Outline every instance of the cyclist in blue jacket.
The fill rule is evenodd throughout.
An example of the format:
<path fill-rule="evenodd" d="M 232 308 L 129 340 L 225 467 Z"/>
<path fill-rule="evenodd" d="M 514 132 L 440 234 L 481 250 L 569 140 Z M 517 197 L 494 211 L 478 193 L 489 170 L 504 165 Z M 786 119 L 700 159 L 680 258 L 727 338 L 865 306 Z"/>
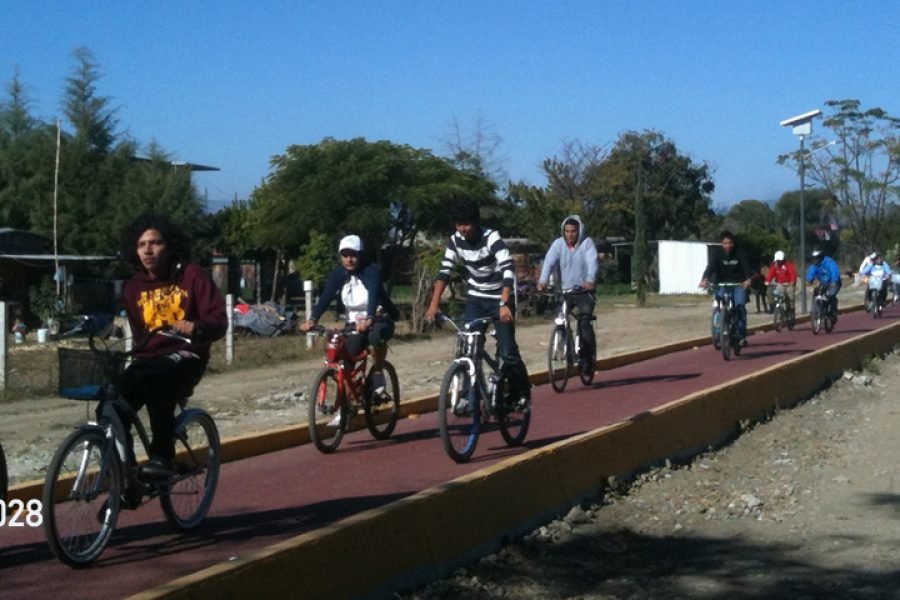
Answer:
<path fill-rule="evenodd" d="M 811 283 L 815 280 L 824 288 L 825 295 L 830 301 L 836 319 L 837 316 L 837 308 L 838 306 L 837 295 L 842 286 L 839 267 L 834 260 L 827 256 L 819 249 L 815 249 L 811 254 L 810 259 L 810 263 L 807 268 L 806 277 L 806 282 Z"/>

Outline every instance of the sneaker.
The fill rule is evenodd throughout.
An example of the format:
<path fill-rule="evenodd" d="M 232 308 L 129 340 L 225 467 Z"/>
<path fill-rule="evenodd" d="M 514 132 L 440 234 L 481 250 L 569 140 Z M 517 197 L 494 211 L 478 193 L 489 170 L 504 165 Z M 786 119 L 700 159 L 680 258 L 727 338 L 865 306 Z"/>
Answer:
<path fill-rule="evenodd" d="M 748 341 L 746 337 L 744 337 L 739 340 L 739 344 L 741 347 L 745 347 L 748 345 Z"/>
<path fill-rule="evenodd" d="M 373 397 L 377 397 L 384 394 L 386 385 L 386 381 L 382 371 L 373 371 L 369 373 L 368 383 Z"/>
<path fill-rule="evenodd" d="M 167 479 L 173 477 L 176 473 L 170 462 L 163 459 L 155 458 L 151 458 L 148 462 L 140 467 L 140 474 L 144 477 L 152 479 Z"/>
<path fill-rule="evenodd" d="M 341 423 L 341 411 L 339 410 L 335 412 L 335 415 L 327 424 L 328 427 L 340 427 Z"/>
<path fill-rule="evenodd" d="M 464 416 L 470 414 L 469 402 L 467 396 L 459 396 L 455 405 L 453 408 L 453 413 L 458 416 Z"/>

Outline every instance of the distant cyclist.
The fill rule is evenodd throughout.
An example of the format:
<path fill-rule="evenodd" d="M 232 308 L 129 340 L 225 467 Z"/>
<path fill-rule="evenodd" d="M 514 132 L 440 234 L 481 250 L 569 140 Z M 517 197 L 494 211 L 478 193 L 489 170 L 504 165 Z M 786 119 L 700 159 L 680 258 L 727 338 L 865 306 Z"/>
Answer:
<path fill-rule="evenodd" d="M 594 314 L 596 300 L 594 292 L 597 267 L 597 251 L 593 240 L 585 235 L 583 223 L 577 214 L 567 216 L 561 226 L 562 236 L 551 243 L 545 258 L 537 286 L 537 290 L 544 290 L 552 272 L 557 271 L 557 280 L 564 291 L 577 287 L 591 292 L 573 295 L 571 303 L 577 322 L 580 339 L 585 342 L 582 347 L 583 358 L 589 359 L 593 354 L 590 349 L 595 348 L 594 331 L 590 317 Z"/>
<path fill-rule="evenodd" d="M 839 267 L 834 260 L 827 256 L 819 249 L 814 249 L 810 256 L 810 260 L 805 277 L 807 282 L 811 283 L 815 280 L 823 287 L 826 297 L 829 298 L 835 319 L 837 318 L 837 312 L 838 304 L 837 295 L 842 286 Z"/>
<path fill-rule="evenodd" d="M 793 262 L 786 259 L 783 251 L 779 250 L 774 253 L 773 261 L 770 265 L 767 272 L 765 282 L 769 287 L 768 293 L 770 305 L 774 305 L 774 295 L 776 290 L 781 291 L 784 295 L 788 312 L 793 308 L 795 297 L 797 274 Z"/>
<path fill-rule="evenodd" d="M 342 238 L 339 243 L 340 265 L 330 272 L 317 303 L 312 310 L 308 321 L 300 327 L 301 331 L 308 331 L 314 326 L 333 300 L 339 296 L 345 309 L 344 319 L 348 325 L 355 325 L 355 333 L 347 336 L 345 345 L 348 355 L 357 356 L 371 345 L 373 361 L 369 376 L 372 393 L 378 394 L 384 391 L 385 385 L 383 369 L 387 351 L 386 342 L 393 337 L 395 320 L 399 317 L 399 312 L 386 293 L 378 266 L 367 262 L 362 255 L 362 242 L 358 235 L 349 235 Z"/>
<path fill-rule="evenodd" d="M 511 294 L 514 283 L 513 262 L 509 250 L 497 231 L 481 226 L 478 204 L 471 200 L 461 200 L 451 207 L 450 215 L 455 231 L 448 242 L 434 286 L 432 297 L 426 313 L 427 320 L 433 320 L 439 312 L 440 300 L 450 278 L 451 270 L 460 263 L 464 268 L 467 288 L 464 317 L 468 321 L 488 317 L 496 318 L 497 350 L 510 375 L 514 396 L 526 403 L 530 398 L 530 381 L 515 338 L 514 308 Z"/>
<path fill-rule="evenodd" d="M 881 279 L 882 284 L 880 290 L 873 290 L 867 286 L 866 295 L 867 301 L 871 294 L 877 293 L 877 301 L 879 306 L 884 306 L 886 298 L 889 283 L 891 278 L 892 270 L 883 260 L 880 253 L 876 252 L 871 255 L 871 261 L 869 265 L 865 267 L 861 273 L 867 280 L 873 277 Z"/>
<path fill-rule="evenodd" d="M 733 301 L 738 310 L 738 317 L 735 323 L 742 347 L 746 345 L 746 312 L 747 290 L 751 282 L 753 271 L 742 248 L 736 246 L 734 233 L 726 230 L 721 232 L 719 237 L 721 246 L 714 251 L 711 259 L 703 274 L 699 286 L 704 289 L 710 284 L 719 284 L 728 283 L 741 285 L 733 290 Z"/>

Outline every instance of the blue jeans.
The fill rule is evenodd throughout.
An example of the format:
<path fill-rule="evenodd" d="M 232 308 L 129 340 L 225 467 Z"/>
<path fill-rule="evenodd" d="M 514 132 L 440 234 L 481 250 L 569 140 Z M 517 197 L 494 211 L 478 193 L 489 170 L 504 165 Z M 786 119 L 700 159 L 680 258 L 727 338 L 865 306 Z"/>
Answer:
<path fill-rule="evenodd" d="M 737 332 L 741 338 L 746 337 L 746 314 L 747 290 L 742 287 L 736 287 L 732 288 L 720 288 L 716 290 L 715 294 L 718 299 L 727 299 L 729 293 L 733 295 L 733 300 L 734 304 L 737 309 L 737 316 L 735 324 Z"/>
<path fill-rule="evenodd" d="M 518 397 L 530 397 L 530 384 L 527 371 L 521 357 L 515 337 L 515 321 L 507 323 L 499 321 L 499 299 L 490 299 L 467 296 L 463 318 L 467 321 L 485 317 L 493 317 L 495 320 L 497 351 L 511 378 L 511 382 Z M 515 307 L 510 305 L 511 312 L 515 313 Z"/>

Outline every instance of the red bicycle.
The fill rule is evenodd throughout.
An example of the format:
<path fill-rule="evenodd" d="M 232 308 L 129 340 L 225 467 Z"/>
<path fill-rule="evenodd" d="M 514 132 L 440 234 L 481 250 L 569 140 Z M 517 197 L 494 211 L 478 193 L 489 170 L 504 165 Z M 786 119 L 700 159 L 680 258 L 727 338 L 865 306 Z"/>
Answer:
<path fill-rule="evenodd" d="M 353 418 L 361 406 L 364 412 L 366 425 L 373 437 L 379 440 L 388 439 L 393 432 L 399 416 L 400 395 L 397 375 L 394 366 L 388 361 L 384 361 L 384 390 L 373 390 L 369 383 L 371 372 L 368 368 L 368 349 L 356 356 L 350 356 L 345 347 L 346 337 L 353 329 L 327 331 L 328 341 L 325 353 L 325 366 L 314 378 L 309 391 L 308 418 L 310 438 L 318 450 L 324 453 L 332 453 L 337 449 Z"/>

